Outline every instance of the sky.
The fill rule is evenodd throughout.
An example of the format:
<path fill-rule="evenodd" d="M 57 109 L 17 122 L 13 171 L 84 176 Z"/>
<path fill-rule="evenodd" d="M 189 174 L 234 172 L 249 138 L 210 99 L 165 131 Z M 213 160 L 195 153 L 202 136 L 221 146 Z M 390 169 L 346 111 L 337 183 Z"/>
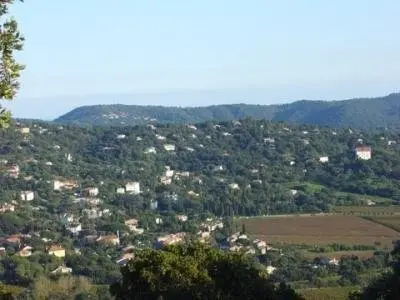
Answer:
<path fill-rule="evenodd" d="M 14 4 L 10 12 L 19 22 L 21 31 L 26 38 L 24 50 L 16 57 L 27 66 L 21 79 L 21 88 L 17 99 L 8 105 L 16 117 L 52 119 L 78 106 L 111 103 L 198 106 L 222 103 L 250 103 L 267 104 L 289 102 L 301 99 L 345 99 L 355 97 L 380 96 L 399 91 L 400 73 L 400 28 L 398 24 L 399 0 L 324 0 L 245 0 L 120 0 L 116 1 L 96 0 L 74 0 L 66 1 L 28 0 L 21 4 Z"/>

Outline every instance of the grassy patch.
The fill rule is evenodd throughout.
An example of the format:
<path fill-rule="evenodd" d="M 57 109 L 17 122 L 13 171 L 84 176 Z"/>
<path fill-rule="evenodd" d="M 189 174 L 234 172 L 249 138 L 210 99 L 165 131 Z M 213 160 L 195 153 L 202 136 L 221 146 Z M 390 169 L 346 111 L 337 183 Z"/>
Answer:
<path fill-rule="evenodd" d="M 367 217 L 363 217 L 366 219 L 379 224 L 383 225 L 392 229 L 398 232 L 400 232 L 400 215 L 390 215 L 388 216 L 381 216 Z"/>
<path fill-rule="evenodd" d="M 378 216 L 382 215 L 385 216 L 396 215 L 400 215 L 400 206 L 395 205 L 391 205 L 389 206 L 339 206 L 335 207 L 334 212 L 337 213 L 362 216 Z"/>
<path fill-rule="evenodd" d="M 356 291 L 360 288 L 356 287 L 330 287 L 328 288 L 315 288 L 298 290 L 299 293 L 307 300 L 341 300 L 348 299 L 349 293 Z"/>

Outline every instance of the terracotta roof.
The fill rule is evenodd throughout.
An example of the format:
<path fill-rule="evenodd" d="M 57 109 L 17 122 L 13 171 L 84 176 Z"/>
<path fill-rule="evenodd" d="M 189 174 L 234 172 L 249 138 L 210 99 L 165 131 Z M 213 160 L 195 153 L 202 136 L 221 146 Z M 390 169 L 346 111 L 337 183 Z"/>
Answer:
<path fill-rule="evenodd" d="M 356 149 L 356 151 L 370 151 L 373 149 L 369 146 L 357 146 Z"/>
<path fill-rule="evenodd" d="M 117 235 L 108 235 L 106 236 L 101 236 L 95 241 L 100 242 L 107 242 L 105 243 L 110 242 L 116 240 L 118 240 L 119 239 Z"/>
<path fill-rule="evenodd" d="M 13 236 L 9 236 L 6 240 L 7 242 L 12 243 L 20 243 L 21 241 L 21 237 L 17 235 L 11 235 Z"/>

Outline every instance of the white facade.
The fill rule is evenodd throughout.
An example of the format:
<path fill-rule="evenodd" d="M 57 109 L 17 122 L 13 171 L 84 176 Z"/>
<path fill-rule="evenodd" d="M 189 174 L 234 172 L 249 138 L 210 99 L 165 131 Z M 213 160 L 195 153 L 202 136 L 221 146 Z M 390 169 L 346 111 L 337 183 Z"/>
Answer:
<path fill-rule="evenodd" d="M 51 272 L 53 274 L 68 274 L 72 273 L 72 268 L 70 268 L 63 266 L 59 266 L 59 267 Z"/>
<path fill-rule="evenodd" d="M 176 216 L 177 220 L 178 220 L 182 222 L 186 222 L 188 220 L 188 216 L 186 215 L 178 215 Z"/>
<path fill-rule="evenodd" d="M 73 234 L 77 234 L 82 231 L 82 226 L 79 222 L 79 224 L 69 225 L 71 226 L 66 227 L 66 231 L 67 230 Z"/>
<path fill-rule="evenodd" d="M 159 140 L 166 140 L 166 138 L 167 137 L 163 136 L 156 134 L 156 138 Z"/>
<path fill-rule="evenodd" d="M 21 128 L 20 131 L 22 134 L 29 134 L 30 132 L 30 128 L 28 127 L 23 127 L 25 128 Z"/>
<path fill-rule="evenodd" d="M 240 189 L 239 185 L 236 183 L 231 183 L 230 185 L 229 183 L 229 188 L 232 189 L 236 190 Z"/>
<path fill-rule="evenodd" d="M 53 190 L 58 191 L 59 191 L 63 189 L 72 189 L 77 187 L 78 185 L 76 181 L 70 180 L 64 181 L 54 180 L 53 185 Z"/>
<path fill-rule="evenodd" d="M 363 160 L 370 160 L 372 157 L 372 151 L 371 147 L 357 147 L 355 151 L 357 158 Z"/>
<path fill-rule="evenodd" d="M 150 147 L 146 149 L 144 153 L 146 154 L 155 153 L 157 152 L 155 147 Z"/>
<path fill-rule="evenodd" d="M 7 170 L 8 175 L 12 178 L 18 178 L 20 171 L 20 169 L 18 165 L 13 165 L 15 166 L 10 166 Z"/>
<path fill-rule="evenodd" d="M 35 196 L 34 192 L 32 191 L 24 191 L 22 192 L 21 193 L 21 200 L 24 201 L 30 201 L 34 200 Z"/>
<path fill-rule="evenodd" d="M 86 188 L 85 191 L 86 195 L 90 197 L 96 197 L 99 193 L 99 189 L 96 187 L 89 187 L 91 188 Z"/>
<path fill-rule="evenodd" d="M 164 147 L 165 150 L 168 151 L 175 151 L 175 147 L 176 149 L 175 145 L 171 144 L 165 144 Z"/>
<path fill-rule="evenodd" d="M 140 183 L 138 182 L 128 182 L 125 186 L 125 188 L 126 192 L 132 194 L 137 195 L 135 194 L 140 194 Z"/>
<path fill-rule="evenodd" d="M 266 269 L 267 272 L 270 276 L 276 269 L 276 267 L 271 266 L 267 266 Z"/>
<path fill-rule="evenodd" d="M 119 194 L 125 194 L 125 188 L 123 187 L 119 187 L 118 189 L 117 187 L 116 193 Z"/>
<path fill-rule="evenodd" d="M 166 169 L 165 173 L 165 177 L 169 178 L 173 177 L 174 173 L 174 170 Z"/>
<path fill-rule="evenodd" d="M 321 163 L 325 163 L 329 162 L 329 157 L 325 156 L 321 157 L 320 156 L 319 160 Z"/>
<path fill-rule="evenodd" d="M 170 185 L 172 182 L 172 178 L 170 177 L 162 176 L 160 179 L 160 183 L 166 185 Z"/>

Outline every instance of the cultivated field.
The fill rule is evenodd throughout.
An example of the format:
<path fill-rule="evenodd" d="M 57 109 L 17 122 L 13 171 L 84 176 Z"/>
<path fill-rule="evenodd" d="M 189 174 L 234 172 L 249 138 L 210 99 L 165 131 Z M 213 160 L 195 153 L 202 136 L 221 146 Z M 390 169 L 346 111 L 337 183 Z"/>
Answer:
<path fill-rule="evenodd" d="M 339 258 L 343 256 L 349 256 L 353 255 L 358 257 L 361 259 L 365 259 L 370 258 L 374 256 L 374 250 L 359 251 L 355 250 L 351 250 L 347 251 L 342 251 L 330 252 L 320 253 L 307 251 L 303 251 L 303 255 L 306 259 L 311 260 L 312 260 L 317 257 L 322 256 L 327 256 L 333 258 L 333 257 L 338 259 Z"/>
<path fill-rule="evenodd" d="M 398 232 L 400 232 L 400 215 L 391 215 L 389 216 L 380 216 L 370 217 L 366 218 L 368 219 L 379 224 L 381 224 L 390 228 Z"/>
<path fill-rule="evenodd" d="M 370 245 L 377 243 L 387 246 L 391 249 L 393 240 L 400 239 L 400 233 L 390 228 L 356 216 L 332 215 L 328 216 L 305 216 L 279 217 L 266 217 L 243 219 L 237 221 L 240 226 L 244 223 L 247 233 L 254 238 L 261 238 L 270 243 L 302 244 L 315 245 L 323 245 L 337 243 L 353 245 L 357 244 Z"/>
<path fill-rule="evenodd" d="M 394 205 L 390 206 L 341 206 L 335 207 L 334 212 L 337 213 L 347 214 L 360 215 L 374 216 L 377 215 L 400 215 L 400 206 L 398 205 Z"/>

